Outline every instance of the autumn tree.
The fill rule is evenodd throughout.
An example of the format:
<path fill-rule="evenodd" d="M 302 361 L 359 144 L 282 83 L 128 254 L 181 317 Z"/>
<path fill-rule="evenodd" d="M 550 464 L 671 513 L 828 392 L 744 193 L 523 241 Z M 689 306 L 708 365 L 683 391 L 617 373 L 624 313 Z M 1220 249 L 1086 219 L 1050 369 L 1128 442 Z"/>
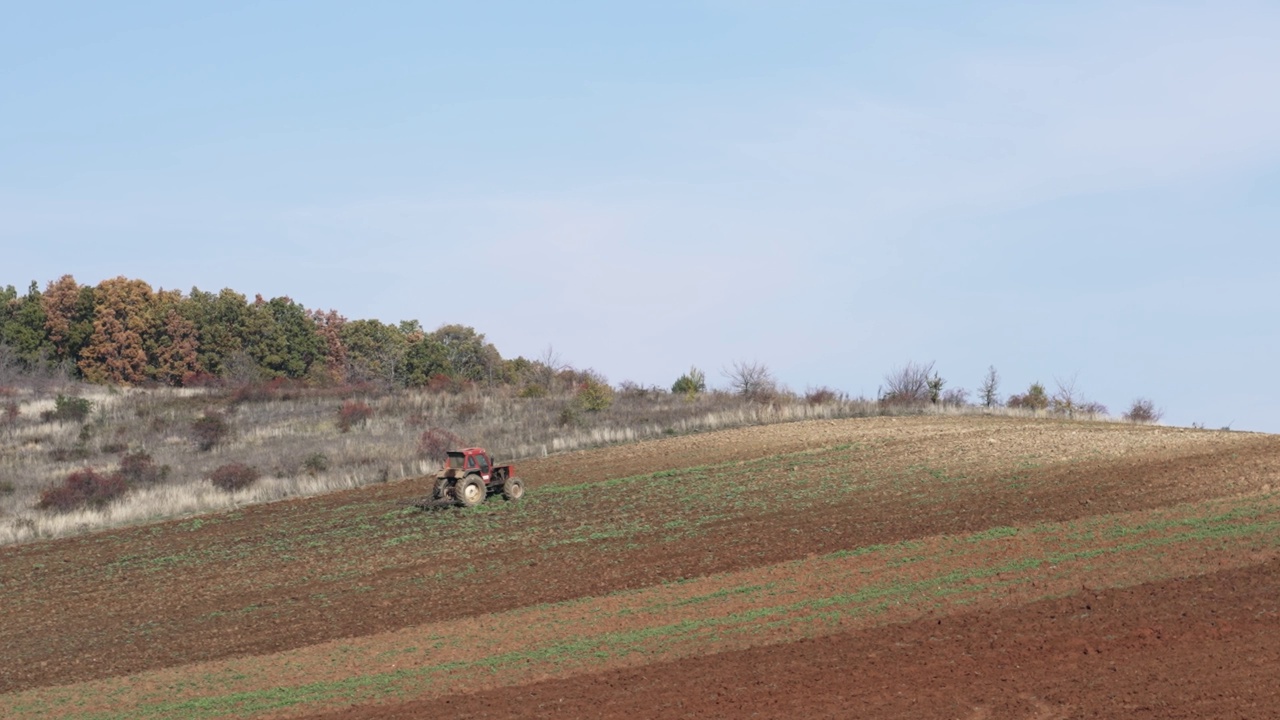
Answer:
<path fill-rule="evenodd" d="M 320 340 L 322 349 L 321 356 L 311 367 L 310 377 L 322 384 L 339 384 L 347 380 L 347 359 L 348 353 L 342 337 L 342 329 L 349 321 L 333 309 L 326 311 L 310 311 L 308 315 L 314 324 L 316 333 Z"/>
<path fill-rule="evenodd" d="M 81 356 L 78 367 L 89 382 L 128 385 L 147 381 L 148 359 L 144 340 L 151 330 L 151 306 L 154 301 L 152 289 L 146 282 L 120 277 L 102 281 L 96 288 L 96 302 L 94 314 L 93 332 Z"/>
<path fill-rule="evenodd" d="M 80 286 L 69 273 L 48 284 L 42 297 L 42 303 L 45 315 L 45 327 L 49 342 L 53 348 L 52 361 L 74 366 L 93 333 L 94 309 L 95 302 L 94 291 L 91 286 Z"/>

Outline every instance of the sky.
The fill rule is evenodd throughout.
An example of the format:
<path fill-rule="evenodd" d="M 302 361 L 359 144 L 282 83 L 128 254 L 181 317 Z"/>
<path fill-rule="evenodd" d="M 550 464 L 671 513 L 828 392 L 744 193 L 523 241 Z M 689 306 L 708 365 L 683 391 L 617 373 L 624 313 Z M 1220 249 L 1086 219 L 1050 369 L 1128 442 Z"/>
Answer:
<path fill-rule="evenodd" d="M 1119 415 L 1137 397 L 1151 398 L 1171 423 L 1280 433 L 1280 236 L 1280 4 L 1272 2 L 1006 2 L 697 0 L 628 2 L 27 2 L 0 2 L 0 285 L 45 284 L 69 272 L 83 285 L 122 275 L 162 288 L 282 296 L 354 319 L 472 325 L 507 357 L 555 355 L 611 379 L 666 387 L 693 365 L 716 387 L 734 362 L 762 363 L 795 392 L 823 385 L 870 398 L 905 362 L 932 363 L 949 386 L 975 390 L 992 365 L 1006 394 L 1063 381 Z"/>

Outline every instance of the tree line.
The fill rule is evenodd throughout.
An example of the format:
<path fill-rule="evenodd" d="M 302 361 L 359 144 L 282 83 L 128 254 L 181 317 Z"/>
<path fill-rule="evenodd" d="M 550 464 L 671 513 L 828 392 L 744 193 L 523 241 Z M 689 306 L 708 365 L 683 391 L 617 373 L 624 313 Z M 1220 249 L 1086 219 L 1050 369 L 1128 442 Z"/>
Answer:
<path fill-rule="evenodd" d="M 0 289 L 0 364 L 31 372 L 61 369 L 74 378 L 98 384 L 192 386 L 224 381 L 247 381 L 282 378 L 322 384 L 371 383 L 403 387 L 466 383 L 511 384 L 536 368 L 537 363 L 520 358 L 505 361 L 494 346 L 472 327 L 447 323 L 428 333 L 416 319 L 388 325 L 377 320 L 350 320 L 334 311 L 311 310 L 287 297 L 250 299 L 228 288 L 215 292 L 154 289 L 145 281 L 116 276 L 92 286 L 79 284 L 71 275 L 65 275 L 40 289 L 34 280 L 23 295 L 11 285 Z"/>

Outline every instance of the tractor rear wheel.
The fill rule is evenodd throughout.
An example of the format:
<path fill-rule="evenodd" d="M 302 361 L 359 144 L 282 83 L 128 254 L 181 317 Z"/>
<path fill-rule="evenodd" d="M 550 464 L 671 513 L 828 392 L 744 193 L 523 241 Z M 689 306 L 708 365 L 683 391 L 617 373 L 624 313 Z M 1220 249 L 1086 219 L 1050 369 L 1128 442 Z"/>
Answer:
<path fill-rule="evenodd" d="M 516 501 L 522 498 L 524 494 L 523 482 L 518 478 L 508 478 L 503 485 L 502 492 L 504 499 L 508 501 Z"/>
<path fill-rule="evenodd" d="M 433 491 L 432 499 L 438 501 L 443 499 L 447 496 L 449 482 L 447 478 L 441 478 L 436 480 Z"/>
<path fill-rule="evenodd" d="M 472 475 L 457 481 L 455 488 L 455 500 L 464 507 L 474 507 L 485 501 L 486 491 L 483 484 L 478 476 Z"/>

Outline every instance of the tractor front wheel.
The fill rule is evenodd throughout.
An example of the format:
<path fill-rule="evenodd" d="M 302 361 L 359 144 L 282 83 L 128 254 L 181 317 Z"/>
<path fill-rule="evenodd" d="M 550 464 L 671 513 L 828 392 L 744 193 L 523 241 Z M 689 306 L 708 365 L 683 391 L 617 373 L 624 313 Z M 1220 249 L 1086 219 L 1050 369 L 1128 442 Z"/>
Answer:
<path fill-rule="evenodd" d="M 462 507 L 474 507 L 485 501 L 486 491 L 479 477 L 472 475 L 457 481 L 455 488 L 455 498 Z"/>
<path fill-rule="evenodd" d="M 504 499 L 508 501 L 516 501 L 522 498 L 524 494 L 523 482 L 518 478 L 508 478 L 503 485 L 502 492 Z"/>

